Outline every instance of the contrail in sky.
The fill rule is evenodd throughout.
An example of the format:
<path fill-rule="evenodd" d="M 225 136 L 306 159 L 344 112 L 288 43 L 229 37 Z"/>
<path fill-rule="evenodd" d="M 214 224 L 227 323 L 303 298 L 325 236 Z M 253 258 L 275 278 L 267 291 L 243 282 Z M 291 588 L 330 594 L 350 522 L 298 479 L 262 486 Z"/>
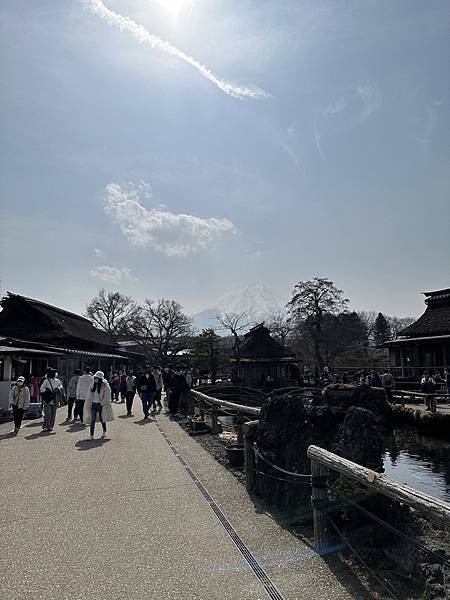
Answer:
<path fill-rule="evenodd" d="M 141 25 L 129 18 L 112 11 L 106 7 L 102 0 L 83 0 L 83 4 L 94 14 L 99 16 L 109 24 L 129 33 L 141 43 L 147 44 L 152 48 L 176 57 L 186 62 L 197 70 L 207 79 L 213 83 L 221 90 L 232 97 L 242 99 L 248 98 L 255 99 L 270 96 L 265 91 L 257 87 L 251 85 L 247 86 L 242 86 L 227 81 L 220 78 L 204 65 L 174 46 L 149 32 Z"/>

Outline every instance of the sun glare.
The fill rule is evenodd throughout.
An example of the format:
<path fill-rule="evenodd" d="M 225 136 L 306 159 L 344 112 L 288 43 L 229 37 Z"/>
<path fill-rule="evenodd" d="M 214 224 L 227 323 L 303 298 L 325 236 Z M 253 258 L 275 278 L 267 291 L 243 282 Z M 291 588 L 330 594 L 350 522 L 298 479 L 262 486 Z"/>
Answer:
<path fill-rule="evenodd" d="M 183 13 L 187 13 L 191 11 L 193 7 L 194 0 L 153 0 L 154 2 L 167 11 L 175 23 L 177 22 L 179 18 Z"/>

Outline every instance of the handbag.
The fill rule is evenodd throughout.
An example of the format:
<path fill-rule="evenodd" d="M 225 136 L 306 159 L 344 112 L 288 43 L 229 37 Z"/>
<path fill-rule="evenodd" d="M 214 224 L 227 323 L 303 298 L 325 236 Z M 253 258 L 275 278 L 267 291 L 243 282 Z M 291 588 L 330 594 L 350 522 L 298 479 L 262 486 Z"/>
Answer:
<path fill-rule="evenodd" d="M 45 404 L 49 404 L 55 400 L 56 398 L 56 393 L 50 380 L 50 379 L 47 378 L 47 380 L 51 386 L 51 390 L 47 388 L 42 392 L 41 393 L 41 397 Z"/>

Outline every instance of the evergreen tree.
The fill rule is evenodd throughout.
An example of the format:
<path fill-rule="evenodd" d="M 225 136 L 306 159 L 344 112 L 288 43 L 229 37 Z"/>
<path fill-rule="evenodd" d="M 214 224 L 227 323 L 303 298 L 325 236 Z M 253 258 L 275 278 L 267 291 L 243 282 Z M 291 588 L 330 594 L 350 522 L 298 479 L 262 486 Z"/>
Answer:
<path fill-rule="evenodd" d="M 374 328 L 374 341 L 376 346 L 380 346 L 391 339 L 391 331 L 389 323 L 385 316 L 380 312 L 377 317 L 375 321 Z"/>

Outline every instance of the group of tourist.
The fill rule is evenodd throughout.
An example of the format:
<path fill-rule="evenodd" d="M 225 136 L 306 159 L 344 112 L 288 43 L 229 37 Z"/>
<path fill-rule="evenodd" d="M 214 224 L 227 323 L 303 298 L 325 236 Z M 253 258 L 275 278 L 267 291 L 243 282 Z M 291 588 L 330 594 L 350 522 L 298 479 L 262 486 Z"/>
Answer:
<path fill-rule="evenodd" d="M 85 367 L 83 371 L 76 369 L 67 386 L 67 422 L 77 422 L 81 425 L 90 423 L 90 440 L 94 439 L 96 421 L 100 421 L 102 428 L 102 438 L 106 437 L 108 422 L 114 419 L 112 402 L 126 403 L 126 415 L 131 417 L 134 399 L 137 393 L 141 399 L 144 419 L 149 420 L 150 415 L 162 410 L 162 393 L 164 389 L 169 414 L 175 415 L 181 410 L 187 409 L 188 393 L 192 385 L 192 377 L 189 369 L 182 365 L 177 365 L 174 370 L 170 364 L 164 370 L 157 366 L 146 365 L 143 370 L 135 376 L 132 371 L 114 374 L 110 385 L 102 371 L 98 371 L 93 374 L 89 367 Z M 66 400 L 64 387 L 55 369 L 47 368 L 45 377 L 39 384 L 39 395 L 42 405 L 44 418 L 42 430 L 49 433 L 54 429 L 57 407 Z M 24 377 L 20 375 L 9 393 L 9 402 L 12 408 L 14 421 L 14 435 L 18 434 L 28 404 L 33 400 L 31 382 L 27 385 Z"/>

